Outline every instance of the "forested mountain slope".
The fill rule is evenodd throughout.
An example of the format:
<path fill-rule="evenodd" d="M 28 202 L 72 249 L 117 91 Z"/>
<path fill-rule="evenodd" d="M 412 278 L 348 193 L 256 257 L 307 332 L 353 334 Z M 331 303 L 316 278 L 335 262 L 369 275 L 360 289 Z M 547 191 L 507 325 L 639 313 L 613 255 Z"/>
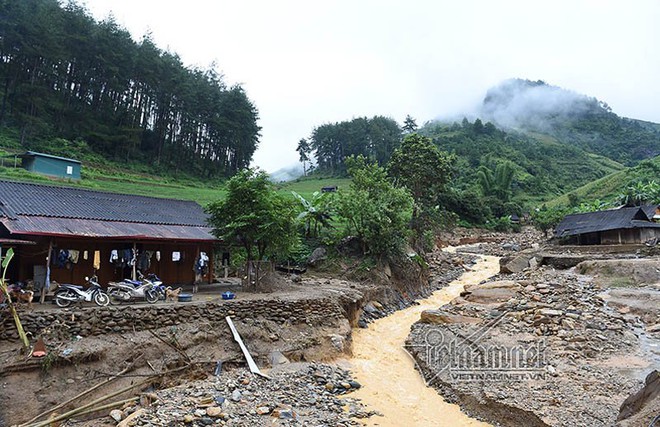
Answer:
<path fill-rule="evenodd" d="M 45 142 L 57 138 L 80 140 L 94 152 L 111 159 L 150 164 L 167 173 L 179 170 L 198 177 L 226 177 L 249 165 L 258 142 L 257 110 L 240 86 L 227 87 L 216 71 L 186 68 L 176 54 L 159 49 L 148 36 L 137 42 L 111 19 L 97 23 L 84 8 L 71 1 L 62 6 L 57 0 L 0 0 L 0 127 L 14 131 L 21 148 L 40 150 Z"/>
<path fill-rule="evenodd" d="M 435 144 L 442 150 L 457 154 L 456 183 L 462 189 L 479 188 L 479 168 L 486 168 L 494 171 L 501 162 L 510 162 L 514 170 L 512 185 L 512 196 L 521 200 L 550 198 L 564 193 L 586 183 L 622 169 L 622 165 L 605 157 L 589 153 L 579 148 L 558 142 L 554 138 L 543 135 L 529 135 L 516 132 L 506 132 L 498 129 L 489 122 L 485 125 L 478 119 L 472 123 L 466 120 L 461 124 L 444 125 L 438 123 L 426 125 L 419 131 L 432 138 Z"/>

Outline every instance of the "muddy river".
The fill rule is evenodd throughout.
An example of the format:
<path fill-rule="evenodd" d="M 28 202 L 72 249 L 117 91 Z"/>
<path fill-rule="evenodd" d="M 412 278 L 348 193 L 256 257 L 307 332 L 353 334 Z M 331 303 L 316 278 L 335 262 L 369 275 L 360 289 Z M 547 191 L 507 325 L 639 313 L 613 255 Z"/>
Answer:
<path fill-rule="evenodd" d="M 427 387 L 421 376 L 415 369 L 413 360 L 403 347 L 411 325 L 418 320 L 422 311 L 428 309 L 435 309 L 447 303 L 460 294 L 466 284 L 475 284 L 492 276 L 499 271 L 499 263 L 496 257 L 482 256 L 472 268 L 445 288 L 432 294 L 429 298 L 419 301 L 419 305 L 413 306 L 371 323 L 368 329 L 357 329 L 353 331 L 353 357 L 349 362 L 349 367 L 363 387 L 350 395 L 359 398 L 371 409 L 379 411 L 383 416 L 373 416 L 365 422 L 371 426 L 489 426 L 464 414 L 457 405 L 447 403 L 433 388 Z"/>

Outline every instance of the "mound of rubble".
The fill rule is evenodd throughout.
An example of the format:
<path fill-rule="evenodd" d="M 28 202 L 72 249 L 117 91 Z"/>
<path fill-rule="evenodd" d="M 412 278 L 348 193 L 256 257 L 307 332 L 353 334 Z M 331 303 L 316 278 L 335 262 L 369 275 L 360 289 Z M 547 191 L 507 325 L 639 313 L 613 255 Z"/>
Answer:
<path fill-rule="evenodd" d="M 165 426 L 181 425 L 198 426 L 212 425 L 235 426 L 304 425 L 350 426 L 359 424 L 357 419 L 371 416 L 359 402 L 345 395 L 361 386 L 344 369 L 323 364 L 293 365 L 273 373 L 270 379 L 255 376 L 245 369 L 239 369 L 223 373 L 217 377 L 194 382 L 144 395 L 144 405 L 130 406 L 121 411 L 117 410 L 110 413 L 116 422 L 134 425 Z"/>
<path fill-rule="evenodd" d="M 461 296 L 439 310 L 431 310 L 424 313 L 420 322 L 415 324 L 408 339 L 408 346 L 425 378 L 448 400 L 461 404 L 467 412 L 502 425 L 551 426 L 615 426 L 623 401 L 641 388 L 648 373 L 660 363 L 660 354 L 649 349 L 648 342 L 660 338 L 652 329 L 645 331 L 639 317 L 625 309 L 609 307 L 604 298 L 601 287 L 588 276 L 542 267 L 540 269 L 499 277 L 494 281 L 468 287 Z M 653 419 L 643 420 L 648 425 Z"/>

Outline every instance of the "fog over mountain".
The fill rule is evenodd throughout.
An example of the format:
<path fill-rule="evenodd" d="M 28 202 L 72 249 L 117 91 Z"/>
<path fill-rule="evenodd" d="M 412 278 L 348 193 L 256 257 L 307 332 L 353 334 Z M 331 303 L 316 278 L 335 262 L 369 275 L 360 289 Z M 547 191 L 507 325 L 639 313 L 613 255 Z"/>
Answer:
<path fill-rule="evenodd" d="M 532 130 L 547 132 L 552 130 L 552 121 L 563 120 L 578 117 L 588 113 L 606 113 L 610 110 L 607 105 L 587 96 L 555 86 L 549 85 L 542 81 L 534 81 L 518 79 L 510 79 L 491 89 L 487 93 L 480 110 L 477 114 L 485 121 L 490 121 L 502 128 Z"/>

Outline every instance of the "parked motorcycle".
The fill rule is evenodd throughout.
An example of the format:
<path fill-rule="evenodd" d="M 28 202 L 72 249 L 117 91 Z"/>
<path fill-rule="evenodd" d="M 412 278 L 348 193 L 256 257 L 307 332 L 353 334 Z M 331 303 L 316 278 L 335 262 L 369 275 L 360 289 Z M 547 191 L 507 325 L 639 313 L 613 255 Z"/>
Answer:
<path fill-rule="evenodd" d="M 88 287 L 87 289 L 83 289 L 83 286 L 68 284 L 61 284 L 55 293 L 55 302 L 58 307 L 64 308 L 69 306 L 74 302 L 88 302 L 93 301 L 99 306 L 107 306 L 110 302 L 110 298 L 103 290 L 99 284 L 97 276 L 85 277 Z"/>
<path fill-rule="evenodd" d="M 159 300 L 166 300 L 166 292 L 167 286 L 165 286 L 160 278 L 154 273 L 150 273 L 142 280 L 152 282 L 154 291 L 157 293 Z"/>
<path fill-rule="evenodd" d="M 140 280 L 135 280 L 125 279 L 120 282 L 110 282 L 108 285 L 108 292 L 111 304 L 121 304 L 121 303 L 139 299 L 143 299 L 152 304 L 158 301 L 159 297 L 159 293 L 154 287 L 154 283 L 147 279 L 143 278 Z"/>

